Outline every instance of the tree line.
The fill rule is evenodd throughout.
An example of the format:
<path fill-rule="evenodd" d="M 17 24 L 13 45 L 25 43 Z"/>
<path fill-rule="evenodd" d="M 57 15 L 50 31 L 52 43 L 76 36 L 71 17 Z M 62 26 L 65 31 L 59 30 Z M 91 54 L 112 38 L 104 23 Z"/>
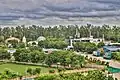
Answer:
<path fill-rule="evenodd" d="M 56 26 L 52 27 L 54 26 L 45 27 L 34 25 L 27 27 L 24 25 L 19 26 L 15 27 L 8 27 L 0 28 L 0 41 L 4 41 L 6 39 L 11 36 L 16 37 L 20 39 L 22 39 L 24 35 L 27 39 L 27 41 L 34 40 L 35 40 L 40 36 L 48 37 L 59 38 L 63 38 L 65 39 L 70 37 L 68 36 L 76 37 L 76 30 L 77 28 L 77 32 L 80 34 L 79 37 L 88 37 L 90 34 L 90 30 L 91 32 L 91 33 L 95 38 L 102 38 L 103 34 L 104 34 L 105 39 L 108 40 L 119 41 L 120 33 L 120 27 L 118 26 L 112 26 L 106 25 L 100 26 L 96 26 L 89 24 L 83 26 L 81 25 L 82 26 L 76 25 L 70 25 L 66 26 L 62 25 Z"/>

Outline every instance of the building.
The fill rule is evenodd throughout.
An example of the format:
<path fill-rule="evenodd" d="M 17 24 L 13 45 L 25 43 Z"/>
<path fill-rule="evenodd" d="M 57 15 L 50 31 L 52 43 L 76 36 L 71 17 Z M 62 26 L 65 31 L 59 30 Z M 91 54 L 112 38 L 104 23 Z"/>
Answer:
<path fill-rule="evenodd" d="M 112 52 L 120 51 L 120 47 L 118 46 L 104 46 L 103 48 L 104 52 L 104 56 L 102 57 L 109 59 L 113 58 L 112 57 Z"/>
<path fill-rule="evenodd" d="M 33 46 L 38 46 L 38 42 L 36 41 L 30 41 L 29 40 L 28 45 Z"/>
<path fill-rule="evenodd" d="M 34 41 L 30 41 L 27 43 L 31 46 L 38 46 L 38 42 L 41 41 L 47 40 L 46 39 L 46 38 L 42 36 L 41 36 L 37 38 L 38 39 Z"/>
<path fill-rule="evenodd" d="M 89 42 L 97 44 L 100 42 L 104 41 L 104 39 L 102 38 L 93 38 L 93 36 L 91 36 L 89 37 L 79 38 L 69 39 L 69 46 L 67 47 L 68 49 L 73 48 L 73 43 L 76 42 Z"/>
<path fill-rule="evenodd" d="M 13 37 L 11 37 L 7 39 L 6 38 L 5 43 L 8 43 L 10 41 L 17 41 L 19 44 L 20 40 L 20 39 Z"/>
<path fill-rule="evenodd" d="M 54 49 L 50 48 L 52 49 L 47 49 L 43 48 L 43 50 L 45 54 L 49 54 L 53 52 L 54 51 L 60 51 L 58 49 Z"/>
<path fill-rule="evenodd" d="M 47 39 L 46 38 L 42 36 L 41 36 L 37 38 L 38 43 L 39 41 L 43 41 Z"/>
<path fill-rule="evenodd" d="M 76 42 L 89 42 L 93 43 L 98 44 L 98 43 L 103 41 L 104 43 L 104 36 L 103 34 L 103 38 L 95 38 L 91 35 L 91 31 L 89 29 L 89 35 L 90 33 L 89 37 L 84 37 L 80 38 L 80 34 L 76 28 L 76 31 L 75 38 L 70 38 L 69 40 L 69 44 L 67 48 L 68 49 L 74 48 L 73 47 L 73 43 Z"/>

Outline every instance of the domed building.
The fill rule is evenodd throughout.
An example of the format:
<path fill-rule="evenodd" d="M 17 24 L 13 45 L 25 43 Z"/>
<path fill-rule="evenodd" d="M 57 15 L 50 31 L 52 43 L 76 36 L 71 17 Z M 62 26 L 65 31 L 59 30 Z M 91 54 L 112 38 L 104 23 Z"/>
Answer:
<path fill-rule="evenodd" d="M 39 41 L 43 41 L 47 39 L 46 38 L 42 36 L 41 36 L 37 38 L 38 43 Z"/>
<path fill-rule="evenodd" d="M 17 41 L 19 44 L 20 40 L 20 39 L 13 37 L 11 37 L 7 39 L 6 38 L 5 43 L 8 43 L 10 41 Z"/>

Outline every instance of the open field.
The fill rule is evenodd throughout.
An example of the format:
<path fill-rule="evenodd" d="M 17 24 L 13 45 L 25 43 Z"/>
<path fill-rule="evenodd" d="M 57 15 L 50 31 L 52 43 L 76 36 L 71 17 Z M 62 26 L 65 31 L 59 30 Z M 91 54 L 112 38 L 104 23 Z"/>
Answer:
<path fill-rule="evenodd" d="M 26 65 L 17 64 L 7 63 L 5 64 L 0 64 L 0 72 L 2 72 L 6 69 L 9 69 L 16 72 L 23 74 L 25 74 L 26 69 L 29 68 L 34 68 L 32 69 L 37 68 L 40 66 L 36 66 Z M 50 69 L 54 69 L 52 68 L 40 67 L 41 68 L 41 73 L 45 73 L 49 72 Z"/>

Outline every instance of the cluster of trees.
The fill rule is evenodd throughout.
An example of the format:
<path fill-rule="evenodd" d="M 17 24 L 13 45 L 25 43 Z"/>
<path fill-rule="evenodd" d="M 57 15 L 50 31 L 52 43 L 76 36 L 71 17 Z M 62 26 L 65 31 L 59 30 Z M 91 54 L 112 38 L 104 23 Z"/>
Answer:
<path fill-rule="evenodd" d="M 2 73 L 0 73 L 0 80 L 7 80 L 16 78 L 21 76 L 21 75 L 11 70 L 7 69 Z"/>
<path fill-rule="evenodd" d="M 83 26 L 74 25 L 70 25 L 66 26 L 62 25 L 51 27 L 52 26 L 46 27 L 45 27 L 34 25 L 27 27 L 26 27 L 23 25 L 15 27 L 8 27 L 0 28 L 0 41 L 3 41 L 10 36 L 12 36 L 22 39 L 23 36 L 26 36 L 27 40 L 28 41 L 32 40 L 36 40 L 38 37 L 42 35 L 43 36 L 47 37 L 62 38 L 68 38 L 70 36 L 77 37 L 75 36 L 76 32 L 76 29 L 78 29 L 79 34 L 80 32 L 80 37 L 88 37 L 89 35 L 89 31 L 91 31 L 91 33 L 95 38 L 99 38 L 103 36 L 104 33 L 105 39 L 110 40 L 110 39 L 115 41 L 119 41 L 120 33 L 120 27 L 118 26 L 111 26 L 107 25 L 99 26 L 94 26 L 90 24 L 88 24 Z"/>
<path fill-rule="evenodd" d="M 33 69 L 32 68 L 28 68 L 26 72 L 31 75 L 33 75 L 40 74 L 41 70 L 41 68 L 37 68 Z"/>
<path fill-rule="evenodd" d="M 45 59 L 46 64 L 50 65 L 49 66 L 53 64 L 57 64 L 60 63 L 60 65 L 72 67 L 83 67 L 85 63 L 85 58 L 82 56 L 78 55 L 73 52 L 69 51 L 56 51 L 52 53 L 46 56 L 48 57 Z"/>
<path fill-rule="evenodd" d="M 32 50 L 32 51 L 28 49 L 18 49 L 13 55 L 15 59 L 15 61 L 24 62 L 33 62 L 34 63 L 43 62 L 44 58 L 45 58 L 45 54 L 43 52 L 36 50 Z"/>
<path fill-rule="evenodd" d="M 93 71 L 85 72 L 85 74 L 83 73 L 73 73 L 65 74 L 65 73 L 57 75 L 51 75 L 39 76 L 41 77 L 34 79 L 37 80 L 113 80 L 115 79 L 111 76 L 106 76 L 103 72 L 99 71 L 95 70 L 97 71 Z M 116 78 L 116 80 L 117 80 L 117 79 Z"/>
<path fill-rule="evenodd" d="M 11 57 L 10 53 L 7 52 L 7 50 L 1 49 L 0 50 L 0 60 L 8 59 L 12 58 Z"/>
<path fill-rule="evenodd" d="M 48 38 L 44 41 L 40 41 L 38 42 L 38 46 L 42 48 L 50 48 L 63 49 L 67 47 L 69 45 L 64 41 L 66 40 L 62 39 L 58 38 L 59 39 L 55 38 Z"/>
<path fill-rule="evenodd" d="M 78 55 L 71 51 L 63 51 L 65 50 L 61 51 L 54 51 L 50 54 L 44 54 L 43 52 L 36 50 L 30 51 L 32 50 L 27 49 L 23 49 L 21 50 L 17 50 L 16 53 L 13 54 L 13 55 L 15 59 L 15 61 L 24 62 L 40 63 L 44 63 L 50 66 L 53 64 L 58 65 L 56 64 L 60 63 L 60 65 L 67 66 L 77 67 L 76 66 L 80 67 L 84 66 L 85 62 L 85 58 L 82 56 Z"/>
<path fill-rule="evenodd" d="M 86 52 L 91 53 L 96 50 L 97 50 L 97 47 L 95 43 L 85 42 L 76 42 L 74 45 L 74 49 L 77 51 Z"/>

